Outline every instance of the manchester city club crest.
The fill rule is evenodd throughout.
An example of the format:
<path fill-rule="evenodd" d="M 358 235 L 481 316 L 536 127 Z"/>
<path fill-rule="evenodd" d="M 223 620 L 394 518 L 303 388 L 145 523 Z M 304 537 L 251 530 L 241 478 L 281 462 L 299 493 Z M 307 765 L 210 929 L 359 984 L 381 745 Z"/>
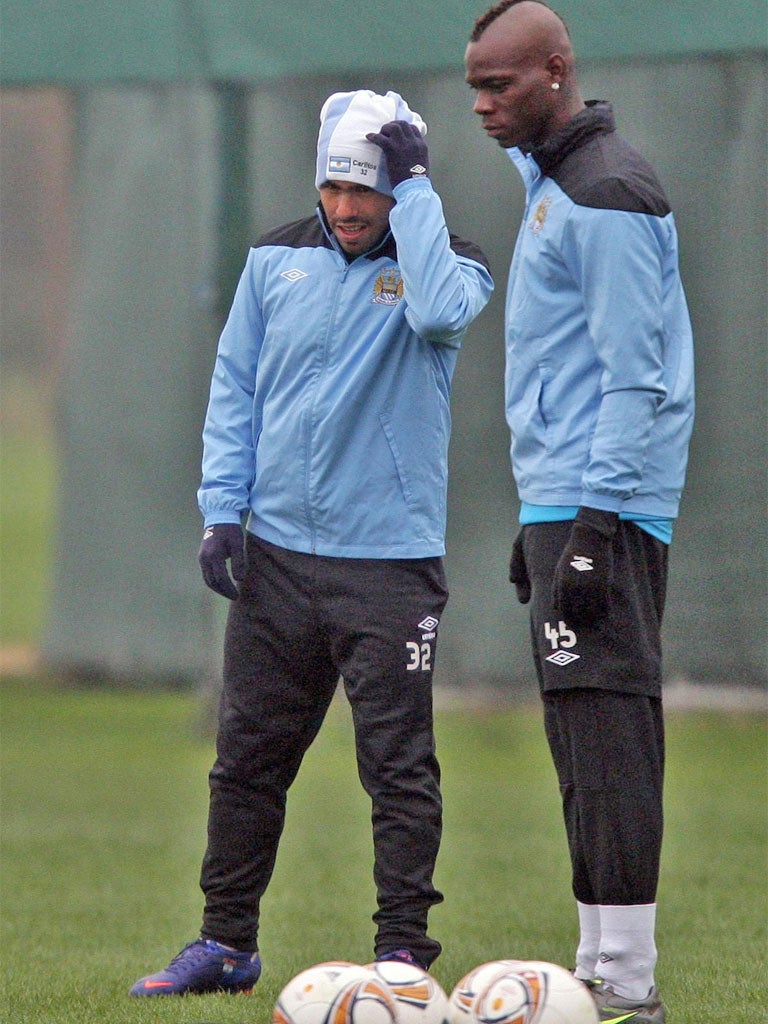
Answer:
<path fill-rule="evenodd" d="M 380 273 L 375 282 L 374 287 L 373 302 L 393 306 L 399 302 L 403 294 L 403 282 L 398 269 L 393 267 Z"/>
<path fill-rule="evenodd" d="M 536 209 L 531 222 L 529 226 L 534 235 L 539 235 L 543 229 L 552 200 L 549 196 L 545 196 L 539 203 Z"/>

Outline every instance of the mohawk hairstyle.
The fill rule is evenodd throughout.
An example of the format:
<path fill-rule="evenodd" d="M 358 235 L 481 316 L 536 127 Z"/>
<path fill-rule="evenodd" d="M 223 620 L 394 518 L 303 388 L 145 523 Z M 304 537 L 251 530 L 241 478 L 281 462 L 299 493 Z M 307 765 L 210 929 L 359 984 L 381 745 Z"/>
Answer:
<path fill-rule="evenodd" d="M 492 22 L 496 20 L 499 16 L 512 7 L 524 1 L 522 0 L 500 0 L 498 2 L 476 20 L 470 38 L 469 42 L 476 42 Z M 564 19 L 543 0 L 530 0 L 552 11 L 561 21 L 569 38 L 570 34 L 568 27 Z"/>

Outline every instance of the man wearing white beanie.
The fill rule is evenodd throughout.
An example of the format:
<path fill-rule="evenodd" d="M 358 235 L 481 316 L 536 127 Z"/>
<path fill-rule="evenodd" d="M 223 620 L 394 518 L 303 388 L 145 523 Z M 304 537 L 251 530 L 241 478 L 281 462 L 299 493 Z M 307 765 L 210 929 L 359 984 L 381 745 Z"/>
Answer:
<path fill-rule="evenodd" d="M 250 991 L 261 972 L 258 942 L 260 900 L 271 878 L 285 817 L 286 794 L 324 718 L 340 676 L 353 712 L 359 776 L 371 800 L 377 905 L 374 956 L 430 966 L 442 947 L 427 934 L 428 910 L 443 897 L 432 885 L 443 814 L 432 717 L 432 680 L 439 620 L 448 596 L 443 565 L 451 382 L 462 338 L 494 288 L 485 258 L 475 246 L 450 234 L 430 178 L 425 124 L 397 93 L 362 90 L 330 95 L 321 112 L 315 183 L 321 199 L 313 216 L 270 231 L 251 248 L 219 345 L 204 432 L 203 474 L 198 497 L 205 527 L 199 558 L 206 585 L 230 600 L 216 761 L 210 774 L 209 838 L 200 880 L 206 898 L 201 933 L 161 971 L 138 980 L 130 992 L 135 996 Z M 346 950 L 334 950 L 328 958 L 353 958 Z"/>

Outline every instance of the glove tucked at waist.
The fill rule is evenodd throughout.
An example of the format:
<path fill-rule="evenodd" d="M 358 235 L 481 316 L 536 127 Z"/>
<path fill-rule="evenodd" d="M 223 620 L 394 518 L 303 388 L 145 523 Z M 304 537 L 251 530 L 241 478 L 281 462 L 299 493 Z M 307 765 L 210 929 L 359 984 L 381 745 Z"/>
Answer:
<path fill-rule="evenodd" d="M 531 593 L 531 585 L 526 566 L 523 549 L 523 534 L 521 530 L 514 541 L 509 566 L 509 580 L 515 587 L 518 600 L 521 604 L 526 604 L 530 601 Z"/>
<path fill-rule="evenodd" d="M 607 613 L 610 601 L 610 591 L 613 574 L 613 539 L 619 524 L 618 514 L 581 506 L 571 527 L 570 536 L 558 562 L 553 579 L 552 598 L 554 607 L 562 616 L 566 624 L 575 628 L 597 626 Z"/>

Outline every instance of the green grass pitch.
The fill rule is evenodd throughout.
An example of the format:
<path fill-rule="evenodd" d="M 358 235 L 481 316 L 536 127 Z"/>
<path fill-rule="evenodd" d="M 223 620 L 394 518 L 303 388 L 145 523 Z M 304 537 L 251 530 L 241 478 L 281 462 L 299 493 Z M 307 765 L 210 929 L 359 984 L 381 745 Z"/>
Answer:
<path fill-rule="evenodd" d="M 192 695 L 97 690 L 60 690 L 34 679 L 0 683 L 2 703 L 2 947 L 4 1019 L 15 1024 L 174 1024 L 269 1022 L 277 993 L 295 972 L 321 960 L 343 958 L 365 963 L 371 956 L 373 896 L 368 803 L 357 781 L 348 708 L 336 701 L 289 797 L 288 821 L 272 886 L 263 906 L 261 946 L 265 973 L 252 995 L 130 1000 L 127 989 L 139 975 L 159 969 L 197 932 L 201 902 L 197 880 L 204 839 L 211 740 L 195 729 L 199 706 Z M 667 829 L 658 920 L 659 980 L 672 1024 L 758 1024 L 768 1005 L 766 977 L 766 719 L 753 713 L 673 712 L 668 717 Z M 445 947 L 432 972 L 448 992 L 466 970 L 485 960 L 511 956 L 544 959 L 571 966 L 576 929 L 556 783 L 544 742 L 538 706 L 514 706 L 501 710 L 446 709 L 437 714 L 438 747 L 444 774 L 445 832 L 436 881 L 447 899 L 432 912 L 432 931 Z"/>

